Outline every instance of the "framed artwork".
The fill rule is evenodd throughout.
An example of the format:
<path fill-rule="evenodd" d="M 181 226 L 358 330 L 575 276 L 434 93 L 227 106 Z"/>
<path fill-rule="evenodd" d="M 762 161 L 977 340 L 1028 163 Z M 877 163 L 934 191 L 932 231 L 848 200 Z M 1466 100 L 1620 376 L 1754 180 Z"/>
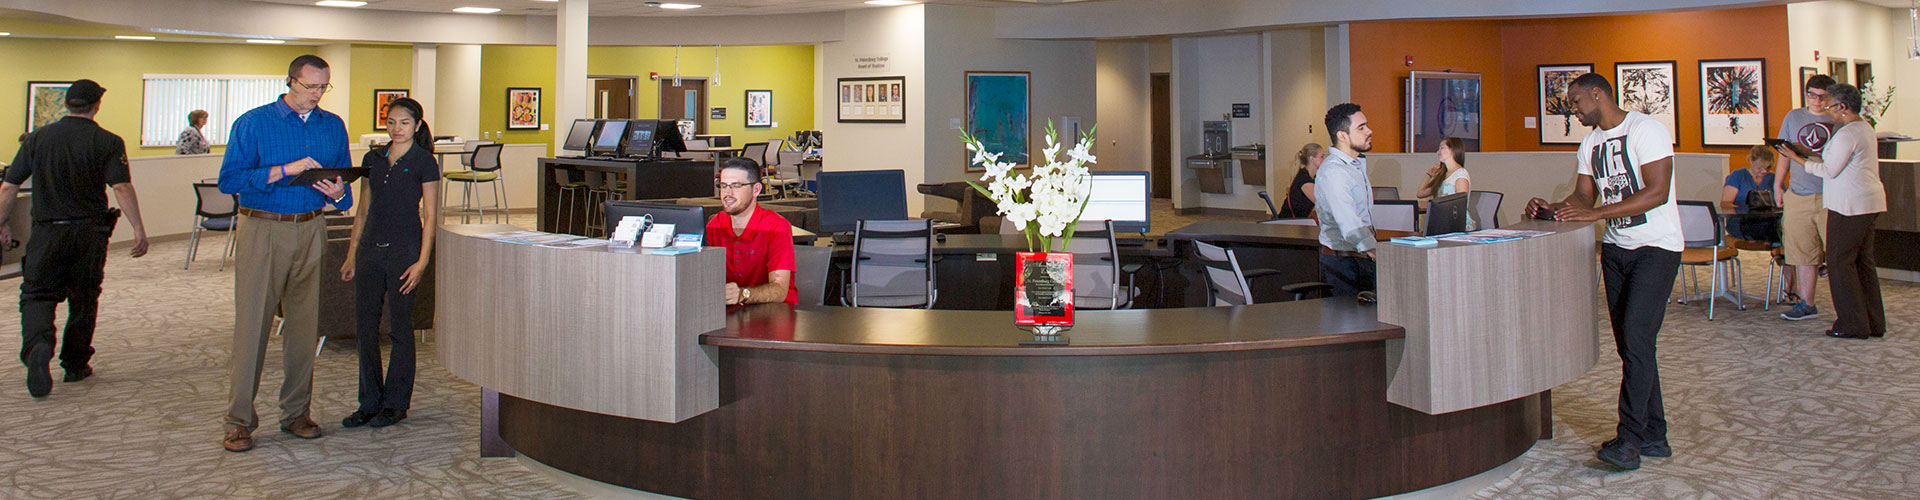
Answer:
<path fill-rule="evenodd" d="M 1592 64 L 1566 64 L 1562 65 L 1541 65 L 1537 67 L 1538 81 L 1538 127 L 1541 144 L 1578 144 L 1592 130 L 1578 122 L 1573 104 L 1568 98 L 1567 87 L 1574 79 L 1593 70 Z"/>
<path fill-rule="evenodd" d="M 507 129 L 523 130 L 528 129 L 538 129 L 541 122 L 541 88 L 512 87 L 507 90 Z"/>
<path fill-rule="evenodd" d="M 67 90 L 72 81 L 29 81 L 28 86 L 27 119 L 26 132 L 31 132 L 40 127 L 59 120 L 68 114 L 64 103 Z"/>
<path fill-rule="evenodd" d="M 746 127 L 753 128 L 772 127 L 771 108 L 772 90 L 746 90 L 745 94 L 746 100 Z"/>
<path fill-rule="evenodd" d="M 1765 59 L 1720 59 L 1699 61 L 1701 84 L 1702 144 L 1708 146 L 1747 146 L 1761 144 L 1767 136 L 1764 81 Z"/>
<path fill-rule="evenodd" d="M 1816 68 L 1810 67 L 1800 67 L 1798 73 L 1796 100 L 1795 102 L 1801 107 L 1805 107 L 1805 101 L 1806 83 L 1812 77 L 1818 74 Z"/>
<path fill-rule="evenodd" d="M 1674 145 L 1678 146 L 1676 61 L 1663 61 L 1622 62 L 1615 65 L 1616 75 L 1614 80 L 1619 105 L 1623 110 L 1643 113 L 1666 126 L 1674 138 Z"/>
<path fill-rule="evenodd" d="M 1001 154 L 1001 160 L 1022 166 L 1029 165 L 1029 116 L 1030 72 L 980 72 L 970 71 L 965 73 L 966 103 L 966 130 L 990 152 Z M 969 170 L 982 170 L 971 162 L 971 154 L 963 160 Z"/>
<path fill-rule="evenodd" d="M 887 76 L 883 77 L 858 77 L 837 79 L 839 94 L 837 121 L 859 123 L 906 123 L 904 96 L 905 76 Z M 770 91 L 749 91 L 749 120 L 753 120 L 752 98 L 753 92 L 767 92 L 767 126 L 771 125 Z M 895 88 L 903 89 L 899 92 L 891 92 Z"/>
<path fill-rule="evenodd" d="M 374 94 L 374 130 L 387 130 L 387 113 L 389 105 L 396 99 L 410 96 L 407 89 L 375 89 Z"/>

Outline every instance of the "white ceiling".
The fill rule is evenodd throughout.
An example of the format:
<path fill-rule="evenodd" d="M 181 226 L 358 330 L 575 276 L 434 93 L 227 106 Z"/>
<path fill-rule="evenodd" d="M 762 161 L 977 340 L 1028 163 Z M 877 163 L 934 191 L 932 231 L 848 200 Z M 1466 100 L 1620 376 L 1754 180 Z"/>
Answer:
<path fill-rule="evenodd" d="M 772 15 L 831 12 L 880 7 L 864 4 L 863 0 L 659 0 L 668 3 L 689 3 L 703 5 L 699 9 L 671 10 L 645 6 L 646 0 L 589 0 L 588 12 L 593 16 L 711 16 L 734 15 Z M 533 0 L 367 0 L 368 5 L 350 10 L 381 10 L 447 13 L 458 7 L 485 7 L 502 9 L 497 15 L 554 15 L 559 7 L 556 2 Z M 993 7 L 1084 2 L 1094 0 L 936 0 L 931 3 Z M 248 0 L 258 2 L 291 5 L 313 5 L 316 0 Z"/>

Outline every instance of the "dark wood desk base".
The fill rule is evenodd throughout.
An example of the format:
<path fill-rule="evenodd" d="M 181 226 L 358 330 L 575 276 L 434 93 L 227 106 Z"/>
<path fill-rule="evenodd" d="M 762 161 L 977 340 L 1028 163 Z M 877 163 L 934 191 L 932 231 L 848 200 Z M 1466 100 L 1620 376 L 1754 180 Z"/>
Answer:
<path fill-rule="evenodd" d="M 1551 422 L 1541 395 L 1434 417 L 1386 402 L 1385 340 L 1310 347 L 1167 355 L 1029 357 L 878 355 L 720 347 L 721 407 L 678 424 L 646 422 L 556 407 L 500 394 L 500 433 L 515 450 L 552 467 L 602 482 L 685 498 L 1360 498 L 1410 492 L 1466 478 L 1497 467 L 1525 453 Z"/>

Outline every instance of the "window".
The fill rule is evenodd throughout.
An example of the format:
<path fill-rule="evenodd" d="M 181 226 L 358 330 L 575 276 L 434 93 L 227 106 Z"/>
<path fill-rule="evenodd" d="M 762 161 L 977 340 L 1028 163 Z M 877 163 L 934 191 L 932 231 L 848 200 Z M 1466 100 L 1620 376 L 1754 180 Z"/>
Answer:
<path fill-rule="evenodd" d="M 211 145 L 224 145 L 233 122 L 247 111 L 278 98 L 286 89 L 284 75 L 145 75 L 141 145 L 149 147 L 176 146 L 180 132 L 188 125 L 187 117 L 192 110 L 205 110 L 208 114 L 207 124 L 202 131 Z"/>

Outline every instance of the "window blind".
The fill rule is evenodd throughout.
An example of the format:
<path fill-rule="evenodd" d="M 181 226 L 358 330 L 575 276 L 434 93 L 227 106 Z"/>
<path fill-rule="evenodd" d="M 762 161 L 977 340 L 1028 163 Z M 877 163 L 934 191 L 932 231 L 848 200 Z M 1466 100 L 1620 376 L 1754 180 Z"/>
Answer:
<path fill-rule="evenodd" d="M 284 75 L 148 75 L 144 79 L 141 145 L 151 147 L 176 146 L 181 132 L 189 125 L 188 116 L 194 109 L 208 112 L 207 125 L 201 130 L 211 145 L 225 145 L 232 124 L 241 114 L 275 99 L 285 92 Z"/>

